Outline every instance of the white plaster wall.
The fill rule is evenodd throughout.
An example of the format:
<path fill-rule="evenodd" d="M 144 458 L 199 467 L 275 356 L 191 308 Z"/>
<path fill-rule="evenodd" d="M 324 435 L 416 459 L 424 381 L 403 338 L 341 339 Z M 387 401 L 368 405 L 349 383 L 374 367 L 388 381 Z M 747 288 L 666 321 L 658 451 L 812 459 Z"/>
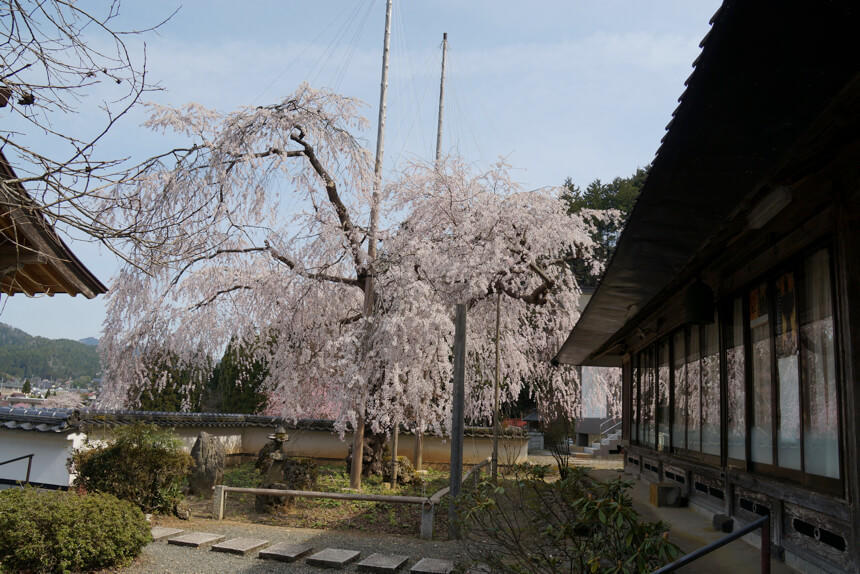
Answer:
<path fill-rule="evenodd" d="M 81 440 L 81 436 L 73 433 L 64 433 L 12 430 L 0 430 L 0 462 L 33 453 L 30 481 L 49 485 L 66 486 L 71 485 L 71 478 L 66 465 L 72 451 Z M 0 479 L 22 481 L 26 478 L 27 459 L 0 466 Z"/>

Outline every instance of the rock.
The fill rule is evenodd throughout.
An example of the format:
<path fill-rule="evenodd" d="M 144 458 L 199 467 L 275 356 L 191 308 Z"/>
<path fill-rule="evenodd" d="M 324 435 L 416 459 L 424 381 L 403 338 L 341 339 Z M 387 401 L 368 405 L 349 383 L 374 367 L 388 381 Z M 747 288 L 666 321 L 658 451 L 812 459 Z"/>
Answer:
<path fill-rule="evenodd" d="M 283 481 L 289 485 L 288 488 L 294 490 L 314 490 L 317 484 L 318 472 L 318 468 L 316 462 L 312 459 L 304 457 L 290 457 L 282 462 L 283 472 Z"/>
<path fill-rule="evenodd" d="M 284 510 L 291 502 L 292 497 L 273 495 L 255 495 L 255 511 L 262 514 L 272 514 Z M 289 486 L 282 482 L 271 482 L 262 484 L 261 488 L 284 490 L 288 490 Z"/>
<path fill-rule="evenodd" d="M 174 508 L 173 512 L 176 517 L 183 520 L 188 520 L 191 516 L 191 510 L 189 506 L 184 502 L 178 502 Z"/>
<path fill-rule="evenodd" d="M 215 437 L 205 432 L 200 432 L 191 452 L 195 466 L 189 478 L 189 488 L 191 493 L 206 497 L 211 497 L 213 486 L 222 482 L 226 456 L 223 444 Z"/>
<path fill-rule="evenodd" d="M 413 484 L 420 484 L 422 479 L 408 458 L 404 456 L 397 456 L 397 483 L 402 485 Z M 391 460 L 390 456 L 383 457 L 383 481 L 391 482 Z"/>

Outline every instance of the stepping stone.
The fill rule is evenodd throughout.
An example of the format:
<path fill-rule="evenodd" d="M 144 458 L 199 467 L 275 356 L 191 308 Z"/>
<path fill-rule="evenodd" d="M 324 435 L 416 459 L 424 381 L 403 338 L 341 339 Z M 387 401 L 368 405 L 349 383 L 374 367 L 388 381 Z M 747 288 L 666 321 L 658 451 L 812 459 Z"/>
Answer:
<path fill-rule="evenodd" d="M 451 561 L 428 558 L 423 558 L 411 568 L 410 572 L 414 574 L 451 574 L 454 569 L 454 563 Z"/>
<path fill-rule="evenodd" d="M 382 573 L 394 573 L 407 562 L 409 556 L 399 555 L 387 555 L 376 553 L 369 556 L 357 564 L 358 571 L 364 571 Z"/>
<path fill-rule="evenodd" d="M 168 544 L 197 548 L 221 541 L 226 538 L 224 535 L 201 532 L 194 532 L 168 539 Z"/>
<path fill-rule="evenodd" d="M 151 532 L 153 541 L 156 541 L 182 533 L 185 530 L 181 529 L 173 528 L 156 526 L 151 528 Z"/>
<path fill-rule="evenodd" d="M 269 559 L 287 562 L 292 562 L 312 551 L 312 546 L 305 544 L 293 544 L 284 542 L 276 544 L 261 551 L 257 556 L 262 559 Z"/>
<path fill-rule="evenodd" d="M 306 559 L 307 564 L 317 566 L 331 568 L 341 568 L 347 564 L 357 559 L 360 555 L 360 551 L 335 548 L 327 548 L 312 555 Z"/>
<path fill-rule="evenodd" d="M 221 543 L 216 544 L 212 546 L 212 550 L 218 552 L 223 552 L 241 555 L 243 556 L 248 553 L 265 546 L 269 543 L 268 540 L 249 538 L 234 538 Z"/>

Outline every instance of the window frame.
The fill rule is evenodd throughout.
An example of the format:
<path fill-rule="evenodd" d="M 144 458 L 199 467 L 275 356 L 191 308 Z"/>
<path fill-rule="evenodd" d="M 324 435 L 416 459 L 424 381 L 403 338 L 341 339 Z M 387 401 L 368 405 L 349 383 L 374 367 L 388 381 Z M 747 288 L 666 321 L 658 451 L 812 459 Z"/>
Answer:
<path fill-rule="evenodd" d="M 631 386 L 636 385 L 635 395 L 638 401 L 633 412 L 632 427 L 638 431 L 631 442 L 659 452 L 659 422 L 668 424 L 668 448 L 664 450 L 679 458 L 721 467 L 727 467 L 794 483 L 819 492 L 840 496 L 844 495 L 846 472 L 843 401 L 843 388 L 841 321 L 837 293 L 837 262 L 832 238 L 828 237 L 811 243 L 778 264 L 757 275 L 731 292 L 720 294 L 715 304 L 719 355 L 719 388 L 720 455 L 702 453 L 703 371 L 705 325 L 682 325 L 648 342 L 632 354 L 631 369 Z M 807 385 L 800 317 L 808 301 L 805 261 L 820 250 L 827 251 L 832 326 L 837 423 L 836 436 L 839 460 L 839 478 L 807 473 L 806 451 Z M 786 273 L 792 273 L 794 284 L 794 304 L 797 310 L 796 343 L 799 431 L 800 469 L 779 467 L 780 386 L 777 351 L 777 326 L 776 280 Z M 772 463 L 752 462 L 752 427 L 754 411 L 753 351 L 749 297 L 752 290 L 764 284 L 766 288 L 768 323 L 770 379 L 770 434 Z M 741 302 L 743 364 L 744 460 L 728 456 L 729 413 L 728 396 L 728 349 L 729 329 L 734 327 L 734 301 L 739 298 Z M 683 331 L 685 362 L 684 374 L 686 390 L 684 436 L 686 448 L 675 445 L 674 431 L 676 406 L 679 396 L 675 370 L 676 354 L 675 336 Z M 659 400 L 659 350 L 662 343 L 668 344 L 669 405 L 667 411 L 668 421 L 660 421 Z M 648 441 L 643 428 L 645 403 L 643 399 L 644 383 L 648 368 L 653 370 L 650 411 L 653 415 L 653 441 Z M 693 401 L 691 385 L 698 391 L 699 425 L 698 451 L 690 448 L 690 408 Z M 698 386 L 690 384 L 690 355 L 693 329 L 699 329 L 697 356 L 699 380 Z"/>

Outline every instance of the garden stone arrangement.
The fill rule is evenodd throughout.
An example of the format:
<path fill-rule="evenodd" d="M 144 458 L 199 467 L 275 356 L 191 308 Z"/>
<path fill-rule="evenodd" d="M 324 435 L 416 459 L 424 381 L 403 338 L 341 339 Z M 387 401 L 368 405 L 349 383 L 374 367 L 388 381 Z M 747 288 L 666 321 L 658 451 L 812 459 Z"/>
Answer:
<path fill-rule="evenodd" d="M 312 545 L 281 542 L 272 544 L 269 540 L 243 537 L 226 539 L 226 535 L 204 532 L 186 532 L 180 529 L 155 526 L 151 529 L 153 544 L 166 540 L 167 544 L 188 547 L 189 551 L 209 547 L 212 551 L 248 556 L 258 551 L 257 558 L 265 560 L 273 560 L 283 562 L 293 562 L 304 560 L 306 565 L 329 569 L 342 569 L 348 565 L 355 563 L 357 570 L 362 572 L 393 573 L 401 571 L 411 560 L 413 564 L 408 571 L 413 574 L 448 574 L 454 571 L 454 561 L 434 558 L 414 557 L 394 554 L 372 553 L 362 558 L 362 551 L 343 548 L 325 548 L 315 549 Z"/>

